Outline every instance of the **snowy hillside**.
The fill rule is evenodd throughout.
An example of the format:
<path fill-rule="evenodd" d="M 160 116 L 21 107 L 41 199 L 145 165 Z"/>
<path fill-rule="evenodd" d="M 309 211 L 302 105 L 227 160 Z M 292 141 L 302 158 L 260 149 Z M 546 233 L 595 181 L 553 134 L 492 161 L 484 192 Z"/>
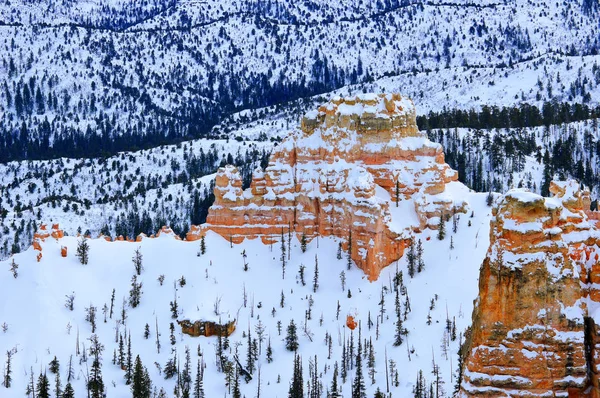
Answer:
<path fill-rule="evenodd" d="M 145 2 L 96 0 L 92 1 L 38 1 L 16 0 L 0 4 L 0 112 L 0 161 L 67 156 L 78 157 L 111 155 L 119 151 L 152 147 L 207 135 L 215 124 L 233 113 L 268 106 L 297 107 L 296 100 L 335 91 L 400 91 L 419 101 L 419 113 L 446 108 L 478 108 L 486 104 L 510 105 L 554 100 L 598 104 L 598 3 L 590 0 L 558 3 L 549 8 L 546 1 L 478 2 L 367 1 L 236 1 L 154 0 Z"/>
<path fill-rule="evenodd" d="M 136 243 L 89 240 L 89 263 L 83 266 L 76 256 L 78 241 L 77 237 L 47 238 L 41 245 L 43 257 L 38 264 L 33 248 L 0 263 L 1 311 L 0 353 L 10 352 L 11 388 L 2 388 L 2 397 L 22 397 L 32 376 L 36 384 L 40 373 L 46 373 L 53 391 L 56 376 L 50 373 L 50 363 L 55 356 L 60 363 L 59 374 L 63 388 L 67 383 L 69 362 L 73 370 L 71 383 L 77 397 L 86 394 L 85 382 L 93 367 L 90 338 L 95 334 L 104 349 L 101 355 L 101 374 L 108 397 L 128 396 L 131 391 L 124 378 L 126 374 L 113 360 L 119 361 L 119 342 L 123 337 L 125 362 L 129 337 L 132 361 L 139 355 L 157 391 L 163 388 L 167 396 L 173 396 L 176 385 L 186 389 L 186 363 L 193 386 L 198 362 L 203 365 L 203 386 L 206 397 L 230 396 L 235 384 L 226 385 L 226 374 L 219 372 L 217 363 L 232 362 L 237 351 L 241 365 L 248 369 L 248 341 L 257 340 L 258 352 L 255 360 L 251 357 L 252 380 L 246 384 L 240 376 L 241 395 L 256 396 L 260 384 L 261 396 L 286 397 L 290 386 L 294 365 L 294 354 L 286 348 L 287 329 L 292 319 L 296 325 L 305 387 L 315 388 L 314 380 L 323 392 L 331 390 L 335 364 L 339 367 L 337 384 L 342 396 L 349 396 L 357 372 L 358 328 L 352 332 L 346 324 L 348 314 L 361 324 L 362 350 L 362 372 L 369 396 L 373 396 L 377 387 L 386 392 L 388 384 L 393 396 L 410 396 L 421 369 L 427 386 L 437 380 L 433 387 L 451 393 L 456 376 L 457 356 L 461 334 L 469 324 L 473 300 L 476 296 L 479 266 L 489 245 L 489 222 L 492 209 L 486 206 L 486 194 L 471 193 L 459 183 L 452 183 L 451 191 L 471 204 L 467 214 L 460 215 L 455 233 L 449 222 L 445 240 L 437 240 L 438 231 L 428 230 L 414 237 L 422 242 L 424 270 L 410 278 L 405 258 L 385 269 L 377 282 L 369 283 L 362 272 L 353 265 L 347 270 L 346 252 L 337 258 L 338 244 L 334 238 L 316 239 L 309 243 L 305 252 L 295 236 L 285 244 L 289 259 L 282 279 L 281 242 L 266 246 L 256 240 L 234 245 L 210 232 L 205 240 L 206 254 L 201 254 L 201 243 L 180 241 L 168 233 Z M 236 321 L 236 330 L 229 338 L 229 347 L 224 350 L 224 362 L 217 360 L 217 337 L 191 337 L 183 334 L 173 318 L 171 302 L 176 300 L 178 320 Z M 142 257 L 143 270 L 133 283 L 142 283 L 140 304 L 133 309 L 130 295 L 135 268 L 132 260 L 138 247 Z M 181 376 L 165 380 L 165 364 L 176 355 Z M 408 334 L 401 334 L 402 344 L 394 347 L 398 311 Z M 96 333 L 86 318 L 86 309 L 96 309 Z M 346 380 L 342 380 L 342 355 L 348 360 Z M 404 289 L 399 284 L 396 296 L 396 270 L 402 273 Z M 75 298 L 72 312 L 65 305 L 72 294 Z M 18 266 L 16 277 L 10 270 L 13 259 Z M 114 312 L 110 318 L 111 296 L 114 296 Z M 60 257 L 63 245 L 67 248 L 67 258 Z M 157 349 L 156 326 L 159 332 L 160 353 Z M 272 349 L 272 363 L 267 356 L 267 346 Z M 300 269 L 304 272 L 305 285 L 301 282 Z M 146 323 L 150 334 L 144 337 Z M 174 326 L 173 338 L 170 331 L 171 322 Z M 318 277 L 314 272 L 318 260 Z"/>

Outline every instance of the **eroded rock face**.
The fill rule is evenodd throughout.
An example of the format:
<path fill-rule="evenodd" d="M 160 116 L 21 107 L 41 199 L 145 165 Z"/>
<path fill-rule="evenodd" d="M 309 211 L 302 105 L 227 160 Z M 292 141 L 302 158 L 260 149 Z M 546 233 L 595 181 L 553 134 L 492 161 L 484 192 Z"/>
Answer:
<path fill-rule="evenodd" d="M 457 173 L 446 165 L 441 145 L 430 142 L 417 128 L 415 108 L 411 100 L 399 95 L 370 94 L 351 98 L 338 98 L 305 115 L 301 122 L 301 128 L 294 131 L 276 148 L 265 171 L 257 170 L 248 189 L 243 190 L 241 176 L 234 167 L 228 166 L 219 170 L 215 184 L 215 202 L 209 211 L 206 227 L 192 227 L 187 240 L 199 239 L 208 228 L 237 244 L 246 238 L 260 237 L 266 243 L 278 240 L 282 233 L 295 232 L 298 236 L 305 234 L 308 240 L 318 235 L 344 238 L 346 251 L 351 234 L 352 244 L 352 258 L 371 280 L 377 279 L 381 269 L 402 256 L 409 235 L 392 227 L 390 208 L 396 200 L 409 201 L 416 212 L 418 220 L 415 230 L 437 225 L 436 217 L 457 207 L 461 210 L 464 204 L 457 204 L 444 192 L 447 183 L 457 180 Z"/>
<path fill-rule="evenodd" d="M 509 191 L 499 203 L 491 226 L 490 247 L 481 269 L 479 284 L 480 292 L 474 309 L 472 329 L 468 335 L 463 353 L 465 360 L 461 397 L 485 396 L 490 397 L 598 397 L 598 345 L 600 341 L 598 330 L 600 294 L 599 231 L 589 209 L 589 193 L 579 189 L 579 184 L 573 180 L 565 182 L 553 182 L 550 189 L 554 196 L 550 199 L 519 190 Z"/>
<path fill-rule="evenodd" d="M 64 232 L 60 228 L 58 224 L 53 224 L 51 229 L 49 232 L 45 224 L 41 224 L 37 232 L 34 233 L 32 246 L 36 252 L 37 250 L 36 258 L 39 263 L 43 257 L 41 244 L 46 238 L 51 237 L 57 239 L 64 237 Z M 66 257 L 66 252 L 65 250 L 63 257 Z M 61 254 L 62 256 L 62 249 Z"/>
<path fill-rule="evenodd" d="M 235 321 L 232 321 L 225 324 L 221 324 L 210 321 L 198 321 L 192 322 L 188 320 L 177 321 L 182 328 L 182 332 L 193 337 L 203 336 L 208 337 L 221 335 L 223 337 L 229 336 L 235 331 L 236 325 Z"/>

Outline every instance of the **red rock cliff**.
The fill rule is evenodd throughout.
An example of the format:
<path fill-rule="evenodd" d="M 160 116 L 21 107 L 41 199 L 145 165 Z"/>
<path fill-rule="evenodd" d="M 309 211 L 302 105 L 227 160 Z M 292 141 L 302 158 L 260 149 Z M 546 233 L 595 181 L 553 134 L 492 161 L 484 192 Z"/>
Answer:
<path fill-rule="evenodd" d="M 519 190 L 509 191 L 501 200 L 492 221 L 490 248 L 481 268 L 479 284 L 480 292 L 474 308 L 472 329 L 468 334 L 463 353 L 465 360 L 461 393 L 461 397 L 599 397 L 598 364 L 600 360 L 598 327 L 600 295 L 599 233 L 594 214 L 589 211 L 589 192 L 580 190 L 577 181 L 552 183 L 551 190 L 554 196 L 550 199 Z"/>
<path fill-rule="evenodd" d="M 352 258 L 371 280 L 377 279 L 381 269 L 402 256 L 408 234 L 400 227 L 394 227 L 390 207 L 395 205 L 396 197 L 404 204 L 410 201 L 409 208 L 417 222 L 411 228 L 420 229 L 437 224 L 436 217 L 456 206 L 462 208 L 464 203 L 455 204 L 445 192 L 446 184 L 457 179 L 457 173 L 446 164 L 441 146 L 431 142 L 417 129 L 415 108 L 411 100 L 399 95 L 370 94 L 351 98 L 337 98 L 304 116 L 300 128 L 293 131 L 274 151 L 266 170 L 256 170 L 249 189 L 243 190 L 241 176 L 234 167 L 228 166 L 219 170 L 215 185 L 215 202 L 209 211 L 206 226 L 192 228 L 186 239 L 197 240 L 207 228 L 236 243 L 248 238 L 261 237 L 264 242 L 271 242 L 290 229 L 299 235 L 304 234 L 310 239 L 316 236 L 336 236 L 347 240 L 352 234 Z"/>

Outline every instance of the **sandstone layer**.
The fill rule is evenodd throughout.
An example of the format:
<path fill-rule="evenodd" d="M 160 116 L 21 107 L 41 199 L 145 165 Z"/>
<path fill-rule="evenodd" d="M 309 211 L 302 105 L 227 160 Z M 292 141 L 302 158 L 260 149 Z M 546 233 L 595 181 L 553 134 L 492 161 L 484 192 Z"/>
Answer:
<path fill-rule="evenodd" d="M 381 269 L 402 256 L 411 229 L 417 230 L 436 225 L 439 216 L 464 207 L 463 203 L 456 203 L 444 192 L 448 183 L 457 180 L 457 174 L 445 163 L 442 147 L 429 141 L 417 128 L 415 108 L 411 100 L 399 95 L 370 94 L 349 98 L 337 98 L 306 114 L 302 119 L 300 128 L 296 129 L 274 150 L 267 168 L 255 172 L 249 189 L 243 189 L 241 176 L 233 166 L 222 167 L 217 174 L 214 193 L 216 202 L 209 210 L 207 225 L 193 228 L 187 236 L 188 241 L 198 239 L 209 229 L 236 243 L 248 238 L 260 238 L 266 243 L 277 241 L 281 236 L 293 232 L 298 236 L 305 235 L 308 241 L 317 236 L 335 236 L 343 239 L 345 251 L 351 239 L 351 257 L 372 281 L 377 279 Z M 400 222 L 394 222 L 390 208 L 397 201 L 408 205 L 408 210 L 416 213 L 417 224 L 407 228 Z"/>
<path fill-rule="evenodd" d="M 551 186 L 552 199 L 519 190 L 513 190 L 504 195 L 495 211 L 491 225 L 490 248 L 480 271 L 479 294 L 473 313 L 473 322 L 463 349 L 464 366 L 460 397 L 599 397 L 598 372 L 600 335 L 598 334 L 600 293 L 599 232 L 595 220 L 597 216 L 589 210 L 589 192 L 579 189 L 579 184 L 573 180 L 565 182 L 553 182 Z"/>

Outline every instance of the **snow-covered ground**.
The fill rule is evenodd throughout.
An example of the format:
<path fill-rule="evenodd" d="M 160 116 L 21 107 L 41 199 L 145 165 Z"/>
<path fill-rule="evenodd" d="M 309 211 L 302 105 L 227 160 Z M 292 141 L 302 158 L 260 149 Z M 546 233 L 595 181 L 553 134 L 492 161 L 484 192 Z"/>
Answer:
<path fill-rule="evenodd" d="M 76 257 L 77 238 L 47 239 L 42 245 L 43 259 L 36 263 L 36 252 L 33 248 L 12 257 L 19 266 L 17 279 L 9 270 L 12 259 L 0 262 L 0 322 L 8 325 L 5 332 L 0 331 L 0 352 L 16 351 L 12 358 L 13 386 L 8 389 L 0 387 L 1 397 L 22 397 L 32 369 L 35 377 L 49 368 L 48 363 L 56 356 L 61 365 L 60 376 L 64 387 L 68 360 L 73 355 L 75 396 L 84 396 L 86 371 L 91 365 L 91 358 L 85 363 L 75 353 L 77 338 L 88 349 L 91 326 L 86 320 L 85 308 L 93 305 L 98 309 L 96 333 L 104 347 L 102 373 L 108 397 L 128 396 L 130 387 L 124 384 L 124 372 L 112 363 L 113 352 L 119 348 L 114 336 L 130 332 L 133 358 L 139 354 L 155 385 L 172 395 L 175 379 L 165 380 L 155 364 L 163 367 L 176 350 L 182 369 L 185 361 L 185 346 L 190 348 L 193 379 L 198 358 L 198 345 L 205 365 L 204 386 L 207 397 L 228 396 L 224 375 L 217 372 L 215 362 L 216 337 L 191 337 L 182 334 L 176 324 L 174 347 L 169 343 L 170 303 L 176 297 L 179 308 L 179 319 L 207 319 L 236 320 L 237 329 L 231 337 L 227 357 L 232 358 L 237 347 L 242 365 L 246 364 L 247 338 L 243 335 L 250 330 L 254 339 L 259 321 L 265 328 L 265 339 L 259 357 L 261 397 L 286 397 L 293 368 L 293 353 L 286 350 L 284 340 L 288 324 L 292 318 L 298 327 L 299 349 L 304 364 L 304 381 L 308 380 L 309 361 L 317 355 L 319 379 L 326 389 L 331 386 L 334 362 L 341 362 L 343 341 L 352 335 L 346 324 L 346 315 L 353 315 L 362 325 L 362 338 L 373 343 L 375 355 L 375 383 L 371 384 L 366 357 L 362 364 L 369 397 L 379 388 L 386 392 L 386 359 L 394 361 L 399 374 L 397 387 L 390 374 L 390 391 L 397 397 L 409 397 L 419 370 L 432 382 L 432 360 L 439 368 L 449 395 L 454 385 L 460 335 L 470 323 L 473 301 L 476 297 L 479 267 L 489 244 L 489 224 L 491 209 L 485 205 L 485 194 L 472 193 L 456 182 L 450 192 L 469 202 L 468 213 L 460 215 L 457 232 L 453 234 L 451 222 L 446 224 L 447 237 L 441 241 L 436 238 L 438 232 L 429 230 L 415 236 L 423 242 L 425 270 L 412 279 L 408 276 L 405 259 L 384 269 L 378 281 L 369 283 L 363 273 L 354 266 L 347 271 L 345 253 L 340 261 L 336 258 L 338 243 L 335 238 L 320 238 L 309 243 L 304 254 L 298 239 L 293 237 L 284 280 L 282 276 L 280 244 L 263 245 L 258 239 L 231 246 L 228 241 L 210 232 L 206 239 L 207 253 L 197 257 L 201 242 L 184 242 L 166 234 L 154 239 L 146 238 L 137 243 L 90 240 L 90 264 L 82 266 Z M 393 284 L 396 268 L 403 273 L 406 295 L 400 295 L 402 313 L 409 300 L 410 311 L 404 324 L 409 333 L 400 347 L 393 346 L 396 317 Z M 128 300 L 134 268 L 132 258 L 138 246 L 143 254 L 144 269 L 138 280 L 143 282 L 141 304 L 136 308 L 126 307 L 127 317 L 124 324 L 119 324 L 123 300 Z M 443 347 L 446 319 L 455 320 L 457 339 Z M 256 396 L 259 374 L 256 370 L 250 383 L 241 382 L 242 395 Z M 103 305 L 110 306 L 112 289 L 116 291 L 113 318 L 104 323 Z M 339 380 L 344 396 L 349 396 L 356 369 L 349 371 L 346 383 Z M 318 256 L 319 288 L 313 293 L 314 258 Z M 75 294 L 74 311 L 65 308 L 65 295 Z M 266 363 L 266 349 L 269 338 L 273 349 L 273 363 Z M 306 287 L 299 280 L 299 265 L 305 265 Z M 161 354 L 156 351 L 156 322 L 160 332 Z M 312 318 L 305 323 L 305 315 L 312 297 Z M 332 351 L 329 357 L 326 334 L 332 336 Z M 383 290 L 385 314 L 379 320 Z M 61 246 L 68 247 L 68 257 L 61 258 Z M 340 272 L 345 272 L 346 286 L 342 290 Z M 144 327 L 150 325 L 150 338 L 144 339 Z M 243 252 L 250 269 L 244 272 Z M 356 329 L 353 333 L 355 353 L 358 334 Z M 182 287 L 177 283 L 183 276 L 187 283 Z M 156 278 L 165 275 L 162 287 Z M 284 306 L 280 306 L 282 292 L 285 297 Z M 282 329 L 281 336 L 276 328 L 279 321 Z M 428 313 L 431 317 L 431 325 L 427 324 Z M 54 377 L 48 373 L 52 387 Z M 244 291 L 248 299 L 244 306 Z M 369 316 L 374 326 L 368 326 Z M 218 316 L 214 311 L 218 302 Z"/>

